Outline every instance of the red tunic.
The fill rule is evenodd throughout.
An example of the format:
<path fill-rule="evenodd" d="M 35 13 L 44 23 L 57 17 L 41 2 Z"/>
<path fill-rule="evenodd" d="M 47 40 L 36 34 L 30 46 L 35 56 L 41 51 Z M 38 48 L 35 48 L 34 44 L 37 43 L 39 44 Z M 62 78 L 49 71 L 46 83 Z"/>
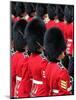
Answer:
<path fill-rule="evenodd" d="M 72 39 L 67 39 L 67 46 L 66 53 L 72 56 L 73 56 L 74 52 L 74 44 Z"/>
<path fill-rule="evenodd" d="M 32 21 L 33 17 L 29 17 L 28 20 L 28 22 Z"/>
<path fill-rule="evenodd" d="M 65 26 L 64 22 L 55 22 L 54 20 L 50 20 L 47 24 L 46 22 L 46 28 L 48 29 L 54 27 L 58 27 L 63 33 L 65 40 L 66 40 L 65 27 Z"/>
<path fill-rule="evenodd" d="M 32 97 L 43 96 L 47 96 L 46 91 L 46 86 L 43 82 L 42 75 L 41 71 L 42 73 L 42 67 L 44 66 L 41 66 L 41 62 L 45 59 L 41 56 L 43 55 L 35 54 L 31 54 L 28 61 L 28 67 L 29 73 L 28 70 L 27 73 L 28 71 L 28 76 L 29 80 L 28 78 L 29 81 L 31 78 L 32 82 L 31 92 L 30 96 Z M 25 78 L 26 80 L 26 76 L 24 75 L 27 75 L 27 74 L 23 75 L 25 76 L 24 80 Z M 30 78 L 29 75 L 29 74 L 30 72 Z M 46 62 L 46 64 L 47 64 L 47 63 Z"/>
<path fill-rule="evenodd" d="M 69 39 L 74 39 L 74 36 L 73 38 L 74 34 L 73 23 L 67 24 L 69 23 L 66 23 L 64 28 L 65 30 L 66 38 Z"/>
<path fill-rule="evenodd" d="M 23 67 L 22 66 L 25 58 L 27 62 L 28 57 L 27 59 L 27 56 L 24 55 L 24 53 L 16 52 L 13 54 L 12 53 L 11 60 L 11 97 L 18 97 L 18 91 L 20 83 L 22 79 L 22 69 Z"/>
<path fill-rule="evenodd" d="M 13 16 L 12 19 L 14 23 L 15 23 L 21 19 L 18 17 Z"/>
<path fill-rule="evenodd" d="M 67 54 L 73 55 L 74 45 L 74 32 L 73 23 L 70 24 L 66 23 L 65 26 L 65 31 L 67 44 L 67 48 L 66 51 L 67 49 Z"/>
<path fill-rule="evenodd" d="M 62 22 L 58 22 L 54 25 L 57 27 L 62 31 L 65 39 L 66 40 L 65 28 L 65 25 L 63 21 Z"/>
<path fill-rule="evenodd" d="M 47 29 L 51 28 L 55 26 L 55 21 L 54 20 L 50 20 L 47 24 L 46 22 L 46 27 Z"/>
<path fill-rule="evenodd" d="M 43 58 L 43 56 L 38 54 L 33 54 L 30 56 L 29 65 L 32 76 L 33 80 L 32 78 L 33 86 L 32 84 L 32 89 L 31 93 L 33 97 L 38 96 L 48 96 L 47 92 L 46 91 L 46 84 L 44 84 L 42 77 L 42 70 L 43 66 L 41 65 L 42 61 L 46 58 Z M 48 62 L 47 60 L 46 65 Z M 31 67 L 31 65 L 32 65 L 32 66 Z"/>
<path fill-rule="evenodd" d="M 67 95 L 72 93 L 70 92 L 71 90 L 70 78 L 67 70 L 59 63 L 49 62 L 47 66 L 46 67 L 45 73 L 46 77 L 47 88 L 49 89 L 49 95 L 51 96 L 58 95 L 56 96 L 61 95 Z"/>
<path fill-rule="evenodd" d="M 27 62 L 25 58 L 25 60 L 23 65 L 22 74 L 22 80 L 21 80 L 18 94 L 18 97 L 23 98 L 30 97 L 31 90 L 32 84 L 31 78 L 32 79 L 30 71 L 28 65 L 29 57 Z"/>

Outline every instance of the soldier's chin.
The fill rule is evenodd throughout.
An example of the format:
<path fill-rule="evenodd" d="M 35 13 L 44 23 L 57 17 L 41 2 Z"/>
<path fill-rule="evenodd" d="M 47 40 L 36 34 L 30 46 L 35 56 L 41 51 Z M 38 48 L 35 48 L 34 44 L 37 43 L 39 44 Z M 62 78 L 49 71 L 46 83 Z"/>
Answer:
<path fill-rule="evenodd" d="M 61 60 L 65 58 L 65 53 L 63 52 L 59 55 L 58 60 Z"/>

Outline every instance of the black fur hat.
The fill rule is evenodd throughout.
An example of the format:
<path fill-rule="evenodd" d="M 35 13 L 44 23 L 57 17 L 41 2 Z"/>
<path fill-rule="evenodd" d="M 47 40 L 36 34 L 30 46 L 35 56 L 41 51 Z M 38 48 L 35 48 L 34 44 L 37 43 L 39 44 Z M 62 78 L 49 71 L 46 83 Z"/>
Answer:
<path fill-rule="evenodd" d="M 55 20 L 54 19 L 56 15 L 56 6 L 52 4 L 48 4 L 47 9 L 48 15 L 51 20 Z"/>
<path fill-rule="evenodd" d="M 56 15 L 59 20 L 62 21 L 64 20 L 64 5 L 57 5 L 56 8 Z"/>
<path fill-rule="evenodd" d="M 20 2 L 17 2 L 16 5 L 15 10 L 16 8 L 16 16 L 18 16 L 22 17 L 22 15 L 25 11 L 25 7 L 24 3 Z"/>
<path fill-rule="evenodd" d="M 26 42 L 24 38 L 24 32 L 27 22 L 26 21 L 22 19 L 23 20 L 19 20 L 18 23 L 17 21 L 13 27 L 13 33 L 14 47 L 15 51 L 23 52 L 24 50 L 24 48 L 26 44 Z"/>
<path fill-rule="evenodd" d="M 16 16 L 16 12 L 15 5 L 16 7 L 16 2 L 11 2 L 11 14 L 15 16 Z"/>
<path fill-rule="evenodd" d="M 62 31 L 58 28 L 54 27 L 52 28 L 47 31 L 46 32 L 44 38 L 44 44 L 45 52 L 48 58 L 51 60 L 57 59 L 62 52 L 66 49 L 66 45 L 65 42 Z"/>
<path fill-rule="evenodd" d="M 31 17 L 31 13 L 35 12 L 36 8 L 35 9 L 35 4 L 31 3 L 25 3 L 25 10 L 27 14 Z"/>
<path fill-rule="evenodd" d="M 13 26 L 14 24 L 11 18 L 11 42 L 13 39 Z"/>
<path fill-rule="evenodd" d="M 69 23 L 71 23 L 73 21 L 74 17 L 74 7 L 70 5 L 66 5 L 68 6 L 65 6 L 64 15 L 65 20 Z"/>
<path fill-rule="evenodd" d="M 27 42 L 28 47 L 30 52 L 33 53 L 33 52 L 36 53 L 34 52 L 38 53 L 39 51 L 37 50 L 41 48 L 42 45 L 43 47 L 43 40 L 46 29 L 44 22 L 39 18 L 35 18 L 30 22 L 28 23 L 26 28 L 25 31 L 25 38 Z"/>
<path fill-rule="evenodd" d="M 45 4 L 37 4 L 36 9 L 37 16 L 41 17 L 42 18 L 47 12 L 47 5 Z"/>

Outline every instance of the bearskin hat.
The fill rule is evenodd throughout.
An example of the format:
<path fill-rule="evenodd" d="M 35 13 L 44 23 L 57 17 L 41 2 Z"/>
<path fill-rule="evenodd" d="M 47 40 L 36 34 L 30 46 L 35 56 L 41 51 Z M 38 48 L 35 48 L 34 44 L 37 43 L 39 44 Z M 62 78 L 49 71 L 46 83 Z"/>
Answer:
<path fill-rule="evenodd" d="M 56 6 L 52 4 L 48 4 L 47 9 L 48 15 L 51 20 L 55 20 L 54 19 L 56 15 Z"/>
<path fill-rule="evenodd" d="M 36 8 L 35 9 L 35 4 L 31 3 L 25 3 L 25 10 L 27 14 L 31 17 L 31 13 L 35 12 Z"/>
<path fill-rule="evenodd" d="M 69 23 L 71 23 L 73 21 L 74 17 L 74 7 L 69 5 L 66 5 L 65 7 L 64 14 L 65 20 Z"/>
<path fill-rule="evenodd" d="M 11 18 L 11 40 L 13 40 L 13 26 L 14 24 Z"/>
<path fill-rule="evenodd" d="M 13 33 L 14 47 L 15 51 L 23 52 L 24 50 L 24 48 L 26 44 L 26 42 L 24 38 L 24 32 L 27 22 L 24 20 L 22 19 L 18 21 L 18 23 L 17 21 L 13 27 Z"/>
<path fill-rule="evenodd" d="M 25 8 L 24 3 L 20 2 L 17 2 L 16 5 L 15 10 L 16 8 L 16 16 L 18 16 L 22 17 L 22 15 L 25 11 Z"/>
<path fill-rule="evenodd" d="M 47 12 L 47 5 L 45 4 L 37 4 L 36 9 L 37 16 L 41 17 L 42 18 Z"/>
<path fill-rule="evenodd" d="M 50 60 L 52 60 L 57 59 L 62 52 L 66 49 L 66 45 L 63 35 L 62 31 L 58 28 L 56 27 L 54 27 L 52 28 L 47 31 L 46 32 L 44 38 L 44 43 L 45 53 Z"/>
<path fill-rule="evenodd" d="M 16 7 L 16 2 L 11 2 L 11 15 L 12 13 L 15 17 L 16 16 L 16 12 L 15 5 Z"/>
<path fill-rule="evenodd" d="M 65 5 L 57 5 L 56 8 L 56 15 L 59 20 L 62 21 L 64 20 L 64 8 L 63 10 L 64 6 Z"/>
<path fill-rule="evenodd" d="M 44 22 L 39 18 L 35 17 L 37 18 L 35 18 L 27 24 L 27 26 L 25 30 L 25 34 L 24 39 L 25 37 L 28 47 L 29 50 L 32 54 L 33 52 L 36 53 L 34 52 L 38 53 L 38 49 L 42 48 L 40 47 L 43 46 L 43 40 L 46 29 Z"/>

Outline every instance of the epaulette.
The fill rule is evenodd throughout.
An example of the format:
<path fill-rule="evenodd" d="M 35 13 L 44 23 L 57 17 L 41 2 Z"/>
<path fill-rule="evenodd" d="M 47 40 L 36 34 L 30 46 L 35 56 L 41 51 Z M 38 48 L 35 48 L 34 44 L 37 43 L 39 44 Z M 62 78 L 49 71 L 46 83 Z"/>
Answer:
<path fill-rule="evenodd" d="M 39 55 L 42 57 L 43 61 L 44 59 L 47 60 L 46 55 L 45 57 L 44 52 L 43 52 Z"/>
<path fill-rule="evenodd" d="M 12 55 L 14 52 L 14 48 L 11 48 L 11 51 L 10 51 Z"/>
<path fill-rule="evenodd" d="M 56 64 L 62 69 L 66 69 L 65 68 L 62 63 L 61 61 Z"/>
<path fill-rule="evenodd" d="M 12 48 L 10 53 L 12 54 L 10 55 L 14 55 L 17 51 L 14 51 Z"/>
<path fill-rule="evenodd" d="M 27 53 L 23 52 L 24 58 L 26 57 L 30 57 L 29 56 Z"/>

